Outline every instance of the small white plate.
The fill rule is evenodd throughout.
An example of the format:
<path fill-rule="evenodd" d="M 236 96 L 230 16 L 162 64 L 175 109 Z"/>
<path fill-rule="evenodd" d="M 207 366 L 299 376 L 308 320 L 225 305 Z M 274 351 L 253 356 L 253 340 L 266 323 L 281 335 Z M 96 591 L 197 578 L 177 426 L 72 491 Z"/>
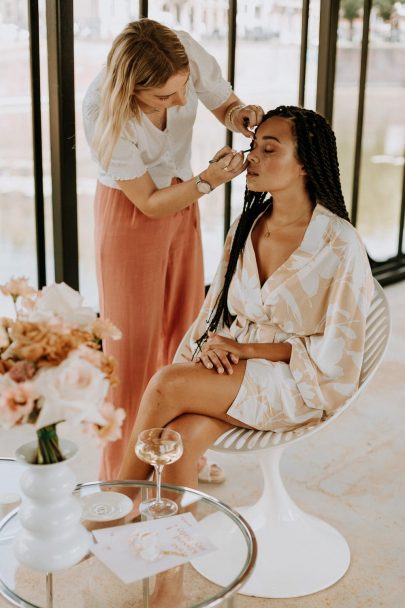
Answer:
<path fill-rule="evenodd" d="M 133 507 L 133 501 L 127 496 L 117 492 L 98 492 L 80 497 L 80 501 L 82 508 L 82 520 L 101 522 L 112 521 L 120 518 L 130 513 Z"/>

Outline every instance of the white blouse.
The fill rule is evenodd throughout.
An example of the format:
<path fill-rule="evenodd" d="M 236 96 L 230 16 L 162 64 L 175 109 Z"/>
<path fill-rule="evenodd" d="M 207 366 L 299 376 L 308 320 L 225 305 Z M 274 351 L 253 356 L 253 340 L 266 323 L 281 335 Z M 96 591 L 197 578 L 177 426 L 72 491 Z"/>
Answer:
<path fill-rule="evenodd" d="M 187 86 L 187 105 L 167 108 L 167 127 L 163 132 L 151 122 L 146 114 L 142 113 L 140 121 L 132 119 L 128 122 L 116 145 L 107 173 L 99 164 L 99 181 L 106 186 L 120 189 L 117 180 L 129 180 L 142 176 L 147 170 L 158 189 L 169 186 L 173 177 L 179 177 L 184 181 L 190 179 L 193 175 L 190 162 L 191 152 L 192 131 L 196 116 L 198 99 L 210 110 L 216 109 L 226 101 L 232 92 L 231 85 L 222 77 L 220 68 L 215 58 L 208 53 L 187 32 L 180 31 L 176 33 L 184 47 L 189 58 L 190 76 Z M 83 116 L 86 138 L 92 150 L 93 158 L 98 162 L 97 156 L 91 145 L 100 105 L 100 90 L 105 73 L 104 69 L 90 85 L 85 95 L 83 103 Z"/>

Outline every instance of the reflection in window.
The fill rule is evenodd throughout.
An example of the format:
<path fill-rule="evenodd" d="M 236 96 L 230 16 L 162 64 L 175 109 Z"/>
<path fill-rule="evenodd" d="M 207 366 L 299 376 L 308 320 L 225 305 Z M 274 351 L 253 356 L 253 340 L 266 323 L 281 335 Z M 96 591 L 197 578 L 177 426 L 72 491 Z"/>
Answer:
<path fill-rule="evenodd" d="M 405 17 L 399 18 L 403 8 L 398 2 L 385 9 L 383 3 L 376 2 L 371 12 L 362 148 L 357 226 L 366 244 L 369 254 L 379 262 L 397 254 L 398 227 L 401 199 L 401 188 L 404 158 L 405 122 L 403 111 L 405 104 L 405 88 L 402 76 L 405 59 Z M 362 15 L 360 3 L 343 2 L 339 30 L 338 56 L 334 112 L 334 126 L 337 135 L 344 193 L 347 204 L 350 209 L 353 181 L 353 165 L 357 115 L 358 83 L 360 68 L 360 53 L 362 33 Z"/>
<path fill-rule="evenodd" d="M 235 81 L 235 89 L 245 103 L 259 104 L 266 111 L 282 104 L 298 105 L 302 8 L 301 3 L 271 2 L 250 2 L 246 0 L 238 5 L 244 5 L 245 10 L 238 10 L 237 23 L 236 70 Z M 307 86 L 306 107 L 314 107 L 317 63 L 317 38 L 319 26 L 319 1 L 314 0 L 310 5 L 308 50 L 307 55 Z M 233 181 L 232 192 L 232 222 L 242 210 L 245 185 L 245 175 L 243 174 Z M 235 149 L 246 149 L 250 142 L 243 135 L 234 135 L 234 145 Z M 260 7 L 260 20 L 256 15 L 254 4 Z"/>
<path fill-rule="evenodd" d="M 31 95 L 27 4 L 7 2 L 3 0 L 0 4 L 0 80 L 2 84 L 0 98 L 0 251 L 0 283 L 4 283 L 12 276 L 26 275 L 33 286 L 37 285 L 35 220 L 34 207 L 34 191 L 31 120 Z M 2 297 L 0 304 L 0 315 L 7 304 Z"/>
<path fill-rule="evenodd" d="M 78 208 L 79 256 L 79 277 L 80 291 L 89 305 L 98 308 L 98 295 L 95 268 L 93 201 L 95 193 L 97 176 L 97 167 L 91 156 L 84 134 L 82 119 L 82 102 L 86 89 L 105 64 L 112 41 L 127 23 L 139 18 L 138 3 L 134 2 L 110 1 L 74 0 L 75 64 L 75 93 L 76 127 L 77 185 Z"/>

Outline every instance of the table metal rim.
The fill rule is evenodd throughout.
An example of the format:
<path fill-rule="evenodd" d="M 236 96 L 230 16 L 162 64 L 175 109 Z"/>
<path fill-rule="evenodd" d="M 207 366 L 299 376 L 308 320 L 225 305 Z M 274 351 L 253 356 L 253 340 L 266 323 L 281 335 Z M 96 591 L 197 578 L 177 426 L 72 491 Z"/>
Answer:
<path fill-rule="evenodd" d="M 248 545 L 248 555 L 243 570 L 235 580 L 223 591 L 220 594 L 193 606 L 193 608 L 213 608 L 231 597 L 246 581 L 252 572 L 256 561 L 257 553 L 257 542 L 251 526 L 240 514 L 225 503 L 215 497 L 201 491 L 183 486 L 177 486 L 170 484 L 162 484 L 162 488 L 176 491 L 181 494 L 182 493 L 189 492 L 198 496 L 219 507 L 222 511 L 226 512 L 239 527 L 243 534 L 251 542 L 246 544 Z M 130 486 L 135 483 L 140 487 L 155 487 L 155 483 L 151 481 L 121 480 L 103 482 L 99 481 L 80 484 L 76 485 L 75 492 L 85 487 L 98 486 Z M 40 608 L 39 606 L 30 603 L 21 598 L 5 585 L 0 578 L 0 594 L 13 604 L 21 608 Z M 17 514 L 18 508 L 5 516 L 0 522 L 0 533 L 9 520 Z"/>
<path fill-rule="evenodd" d="M 227 587 L 220 594 L 193 606 L 193 608 L 213 608 L 232 596 L 246 581 L 252 572 L 256 561 L 257 553 L 257 542 L 253 530 L 247 521 L 236 511 L 231 507 L 217 498 L 199 490 L 182 486 L 177 486 L 172 484 L 162 483 L 161 487 L 169 490 L 173 490 L 182 493 L 188 492 L 195 494 L 211 503 L 213 503 L 229 515 L 234 522 L 238 525 L 243 534 L 250 542 L 247 543 L 248 547 L 248 555 L 244 567 L 238 577 Z M 112 486 L 130 486 L 134 484 L 141 487 L 155 487 L 155 482 L 151 481 L 125 480 L 116 480 L 118 481 L 96 482 L 91 482 L 78 484 L 76 490 L 86 487 L 107 485 Z"/>

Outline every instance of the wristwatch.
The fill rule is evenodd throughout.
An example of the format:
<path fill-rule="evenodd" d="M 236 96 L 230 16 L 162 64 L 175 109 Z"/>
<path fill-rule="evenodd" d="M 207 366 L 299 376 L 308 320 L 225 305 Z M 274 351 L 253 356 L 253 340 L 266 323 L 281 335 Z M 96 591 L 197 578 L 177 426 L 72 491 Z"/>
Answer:
<path fill-rule="evenodd" d="M 194 178 L 196 186 L 199 192 L 203 194 L 207 194 L 211 192 L 213 188 L 210 184 L 210 183 L 202 179 L 200 175 L 198 175 Z"/>

